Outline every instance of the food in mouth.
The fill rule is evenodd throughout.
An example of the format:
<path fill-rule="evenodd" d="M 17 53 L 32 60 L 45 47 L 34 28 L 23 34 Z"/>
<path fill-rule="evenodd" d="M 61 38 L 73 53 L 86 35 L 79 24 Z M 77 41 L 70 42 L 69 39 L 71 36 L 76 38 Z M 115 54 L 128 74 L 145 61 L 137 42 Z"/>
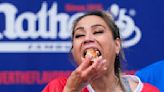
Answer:
<path fill-rule="evenodd" d="M 86 59 L 86 56 L 91 56 L 92 58 L 90 62 L 91 66 L 94 61 L 95 63 L 95 59 L 99 57 L 100 55 L 101 57 L 101 54 L 99 50 L 98 49 L 90 48 L 88 49 L 84 52 L 84 56 Z"/>

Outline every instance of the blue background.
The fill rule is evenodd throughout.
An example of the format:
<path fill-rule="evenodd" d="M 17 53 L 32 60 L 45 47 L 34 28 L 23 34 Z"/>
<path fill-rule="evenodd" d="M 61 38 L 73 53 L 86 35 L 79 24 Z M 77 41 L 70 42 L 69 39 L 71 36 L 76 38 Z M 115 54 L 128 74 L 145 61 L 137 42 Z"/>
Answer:
<path fill-rule="evenodd" d="M 77 5 L 82 4 L 80 5 L 93 4 L 99 4 L 103 5 L 103 9 L 106 10 L 111 6 L 109 5 L 115 4 L 119 5 L 120 8 L 126 8 L 127 10 L 134 9 L 136 12 L 136 14 L 133 18 L 134 22 L 135 20 L 135 25 L 139 27 L 141 31 L 142 35 L 142 37 L 140 41 L 135 45 L 128 48 L 124 48 L 125 56 L 126 54 L 127 64 L 126 69 L 129 70 L 137 70 L 142 68 L 159 60 L 164 59 L 164 35 L 163 37 L 164 31 L 164 1 L 162 0 L 128 0 L 94 0 L 87 0 L 89 1 L 81 0 L 60 0 L 56 1 L 52 0 L 51 0 L 44 1 L 48 3 L 48 8 L 50 8 L 51 7 L 53 2 L 57 2 L 58 6 L 58 13 L 63 12 L 65 12 L 70 15 L 76 12 L 67 12 L 64 8 L 65 4 L 69 3 Z M 28 70 L 36 70 L 41 71 L 50 70 L 54 71 L 55 70 L 59 71 L 60 70 L 64 71 L 67 70 L 73 70 L 74 66 L 72 65 L 70 60 L 69 53 L 1 53 L 0 51 L 0 71 L 12 71 L 17 70 L 21 71 Z M 0 4 L 5 3 L 9 3 L 14 5 L 18 10 L 17 16 L 27 11 L 34 12 L 32 13 L 37 13 L 41 8 L 42 2 L 43 4 L 43 0 L 34 0 L 28 1 L 30 0 L 0 0 Z M 0 84 L 0 92 L 40 92 L 46 84 L 40 85 L 33 84 L 31 85 L 21 84 L 9 85 Z M 18 41 L 63 41 L 59 38 L 53 40 L 51 39 L 45 39 L 39 38 L 34 40 L 30 39 L 24 39 L 26 40 L 18 39 L 12 40 L 5 38 L 0 40 L 0 42 L 9 41 L 11 42 Z M 0 32 L 2 32 L 5 27 L 4 16 L 1 12 L 0 15 Z M 69 40 L 71 39 L 67 39 L 65 40 Z M 81 11 L 84 12 L 86 11 Z"/>

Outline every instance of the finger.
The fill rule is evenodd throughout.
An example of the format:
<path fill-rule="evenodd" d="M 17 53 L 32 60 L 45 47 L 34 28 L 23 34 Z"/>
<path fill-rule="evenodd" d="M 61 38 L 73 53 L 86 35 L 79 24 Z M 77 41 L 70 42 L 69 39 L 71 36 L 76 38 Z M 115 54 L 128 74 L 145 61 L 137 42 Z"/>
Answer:
<path fill-rule="evenodd" d="M 96 67 L 97 72 L 101 71 L 102 69 L 100 68 L 102 68 L 104 63 L 102 59 L 102 61 L 96 61 L 99 62 Z"/>
<path fill-rule="evenodd" d="M 101 63 L 97 65 L 97 70 L 100 70 L 100 72 L 104 70 L 106 70 L 106 60 L 105 59 L 99 62 Z"/>
<path fill-rule="evenodd" d="M 90 66 L 90 63 L 93 57 L 88 55 L 87 54 L 86 58 L 83 58 L 84 63 L 83 67 L 84 65 L 84 69 Z"/>
<path fill-rule="evenodd" d="M 103 71 L 106 71 L 107 69 L 107 60 L 103 60 L 103 66 L 102 67 Z"/>
<path fill-rule="evenodd" d="M 98 56 L 97 60 L 96 58 L 93 64 L 92 65 L 96 70 L 97 68 L 96 67 L 101 63 L 103 59 L 101 55 L 99 58 Z"/>
<path fill-rule="evenodd" d="M 90 79 L 90 81 L 93 81 L 103 75 L 103 74 L 107 69 L 106 64 L 106 60 L 105 59 L 101 61 L 100 62 L 97 66 L 96 65 L 95 71 L 92 75 Z"/>
<path fill-rule="evenodd" d="M 89 66 L 88 68 L 83 71 L 83 75 L 86 76 L 88 76 L 88 78 L 94 74 L 95 72 L 96 74 L 95 68 L 93 66 Z"/>
<path fill-rule="evenodd" d="M 93 58 L 90 56 L 85 57 L 87 58 L 83 58 L 81 57 L 82 62 L 77 69 L 81 71 L 87 68 L 88 66 L 89 68 L 89 61 Z"/>
<path fill-rule="evenodd" d="M 98 70 L 97 71 L 97 66 L 101 63 L 102 59 L 102 56 L 101 55 L 98 59 L 97 57 L 97 61 L 96 59 L 93 64 L 87 68 L 86 69 L 84 72 L 84 75 L 88 75 L 89 76 L 95 74 Z"/>
<path fill-rule="evenodd" d="M 102 57 L 99 57 L 94 63 L 92 66 L 93 71 L 91 71 L 95 74 L 99 73 L 100 71 L 101 73 L 101 69 L 103 65 L 104 64 L 103 59 Z"/>

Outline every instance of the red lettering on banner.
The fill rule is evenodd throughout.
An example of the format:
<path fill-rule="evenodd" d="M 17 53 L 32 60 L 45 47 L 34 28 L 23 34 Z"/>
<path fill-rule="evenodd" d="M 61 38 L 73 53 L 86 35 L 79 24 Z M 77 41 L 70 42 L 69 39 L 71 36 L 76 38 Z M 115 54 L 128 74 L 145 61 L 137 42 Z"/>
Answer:
<path fill-rule="evenodd" d="M 55 78 L 63 76 L 70 76 L 68 75 L 72 72 L 70 71 L 0 71 L 0 85 L 9 85 L 18 84 L 29 85 L 36 84 L 40 85 L 48 83 L 49 81 Z"/>
<path fill-rule="evenodd" d="M 31 85 L 42 85 L 47 83 L 53 79 L 58 77 L 65 76 L 69 76 L 71 72 L 72 71 L 0 71 L 0 85 L 12 85 L 16 84 Z M 129 74 L 133 74 L 136 72 L 134 71 L 127 71 L 124 73 Z"/>
<path fill-rule="evenodd" d="M 101 4 L 90 4 L 86 6 L 87 8 L 87 10 L 103 10 L 103 5 Z"/>
<path fill-rule="evenodd" d="M 84 11 L 85 10 L 85 6 L 83 5 L 77 5 L 71 4 L 67 4 L 65 6 L 65 10 L 68 12 L 72 11 L 70 12 L 80 11 Z"/>
<path fill-rule="evenodd" d="M 5 82 L 3 81 L 6 80 L 6 73 L 3 71 L 1 71 L 0 76 L 0 83 L 1 83 Z"/>
<path fill-rule="evenodd" d="M 66 4 L 65 7 L 65 11 L 70 12 L 81 12 L 89 10 L 102 10 L 103 9 L 103 5 L 101 4 L 88 4 L 84 5 L 86 4 L 83 5 L 71 4 L 70 4 Z"/>

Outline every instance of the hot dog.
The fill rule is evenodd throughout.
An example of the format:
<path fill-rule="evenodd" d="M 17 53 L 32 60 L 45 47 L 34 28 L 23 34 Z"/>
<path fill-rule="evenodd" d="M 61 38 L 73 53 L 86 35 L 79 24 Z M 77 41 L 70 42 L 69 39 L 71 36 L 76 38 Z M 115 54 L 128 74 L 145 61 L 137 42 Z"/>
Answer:
<path fill-rule="evenodd" d="M 85 56 L 86 57 L 87 56 L 91 56 L 92 58 L 90 62 L 90 64 L 91 64 L 96 61 L 94 60 L 99 57 L 100 54 L 98 50 L 91 48 L 89 49 L 87 49 Z"/>

